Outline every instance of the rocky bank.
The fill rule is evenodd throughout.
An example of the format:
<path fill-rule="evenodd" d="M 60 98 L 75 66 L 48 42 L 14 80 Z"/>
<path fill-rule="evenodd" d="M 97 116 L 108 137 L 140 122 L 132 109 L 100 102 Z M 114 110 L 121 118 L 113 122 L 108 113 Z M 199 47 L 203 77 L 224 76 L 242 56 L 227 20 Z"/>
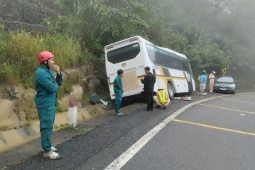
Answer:
<path fill-rule="evenodd" d="M 34 97 L 36 93 L 34 89 L 27 89 L 21 84 L 16 85 L 4 84 L 0 86 L 0 152 L 5 151 L 11 148 L 19 145 L 31 140 L 39 137 L 39 124 L 37 110 L 34 101 Z M 99 92 L 103 89 L 99 79 L 94 75 L 94 71 L 92 64 L 88 64 L 76 69 L 67 69 L 62 72 L 64 80 L 63 81 L 64 87 L 59 88 L 58 101 L 57 112 L 54 127 L 55 131 L 62 127 L 67 126 L 68 120 L 68 109 L 70 100 L 76 100 L 78 109 L 77 115 L 78 121 L 83 121 L 89 119 L 94 116 L 105 112 L 103 105 L 99 104 L 93 105 L 89 104 L 89 95 L 93 93 Z M 69 81 L 71 80 L 77 80 L 75 81 Z M 108 97 L 107 95 L 104 99 Z"/>

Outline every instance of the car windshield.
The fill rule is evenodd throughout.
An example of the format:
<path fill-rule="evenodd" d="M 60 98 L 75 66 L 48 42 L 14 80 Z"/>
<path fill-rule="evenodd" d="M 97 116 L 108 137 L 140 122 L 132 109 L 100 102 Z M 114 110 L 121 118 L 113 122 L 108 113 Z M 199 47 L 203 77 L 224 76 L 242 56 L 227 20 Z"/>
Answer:
<path fill-rule="evenodd" d="M 216 82 L 221 83 L 234 83 L 234 79 L 231 77 L 222 77 L 216 80 L 218 81 Z"/>

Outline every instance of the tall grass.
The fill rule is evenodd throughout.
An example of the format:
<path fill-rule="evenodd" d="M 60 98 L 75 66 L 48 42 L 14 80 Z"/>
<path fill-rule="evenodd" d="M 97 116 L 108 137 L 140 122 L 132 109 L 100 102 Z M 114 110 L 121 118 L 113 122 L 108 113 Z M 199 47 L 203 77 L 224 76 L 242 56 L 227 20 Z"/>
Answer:
<path fill-rule="evenodd" d="M 37 54 L 42 51 L 47 50 L 53 52 L 55 64 L 59 65 L 60 67 L 64 69 L 68 67 L 73 67 L 78 65 L 81 58 L 83 58 L 83 55 L 79 41 L 67 37 L 59 34 L 51 35 L 52 34 L 37 35 L 33 35 L 29 33 L 24 32 L 16 33 L 11 33 L 7 34 L 2 32 L 0 34 L 0 68 L 1 66 L 0 75 L 0 83 L 18 83 L 20 82 L 28 86 L 33 86 L 33 76 L 35 71 L 39 64 L 37 58 Z"/>

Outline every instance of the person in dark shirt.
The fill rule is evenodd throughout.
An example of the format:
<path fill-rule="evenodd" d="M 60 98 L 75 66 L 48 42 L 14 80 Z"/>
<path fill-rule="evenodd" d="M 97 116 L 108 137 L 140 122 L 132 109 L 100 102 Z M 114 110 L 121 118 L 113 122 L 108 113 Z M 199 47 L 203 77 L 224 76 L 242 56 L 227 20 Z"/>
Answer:
<path fill-rule="evenodd" d="M 152 111 L 153 109 L 153 97 L 154 85 L 156 81 L 156 79 L 155 75 L 150 72 L 150 67 L 145 67 L 145 71 L 146 75 L 143 77 L 145 78 L 140 81 L 144 84 L 144 90 L 145 96 L 147 103 L 147 108 L 143 109 L 146 111 Z"/>

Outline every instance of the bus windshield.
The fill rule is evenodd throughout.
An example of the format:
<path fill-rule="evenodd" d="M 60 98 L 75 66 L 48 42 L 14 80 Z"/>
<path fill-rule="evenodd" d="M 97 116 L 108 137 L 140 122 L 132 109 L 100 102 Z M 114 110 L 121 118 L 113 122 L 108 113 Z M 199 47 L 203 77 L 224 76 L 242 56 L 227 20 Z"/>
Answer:
<path fill-rule="evenodd" d="M 108 61 L 114 64 L 128 60 L 132 59 L 136 57 L 140 51 L 140 47 L 138 43 L 134 43 L 136 44 L 132 44 L 118 49 L 114 50 L 108 52 L 107 57 Z"/>

